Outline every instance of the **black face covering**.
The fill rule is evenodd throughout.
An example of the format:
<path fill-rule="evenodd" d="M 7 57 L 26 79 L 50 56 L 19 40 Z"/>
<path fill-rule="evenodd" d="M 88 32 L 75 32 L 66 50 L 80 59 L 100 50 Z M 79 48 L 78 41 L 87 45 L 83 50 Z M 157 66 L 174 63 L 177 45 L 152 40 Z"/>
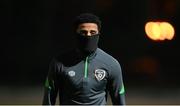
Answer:
<path fill-rule="evenodd" d="M 99 34 L 98 34 L 91 36 L 85 36 L 78 34 L 77 33 L 77 37 L 78 43 L 77 41 L 79 49 L 84 53 L 84 54 L 89 55 L 94 52 L 95 52 L 98 46 L 99 36 Z"/>

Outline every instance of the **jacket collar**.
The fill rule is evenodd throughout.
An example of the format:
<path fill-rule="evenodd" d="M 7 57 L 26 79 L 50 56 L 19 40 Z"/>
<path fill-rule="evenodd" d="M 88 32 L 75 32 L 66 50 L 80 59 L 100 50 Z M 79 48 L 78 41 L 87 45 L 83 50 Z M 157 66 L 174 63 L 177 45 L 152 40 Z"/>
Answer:
<path fill-rule="evenodd" d="M 93 57 L 94 59 L 97 54 L 97 52 L 98 48 L 97 47 L 96 51 L 90 54 L 89 55 L 85 54 L 81 51 L 78 49 L 76 49 L 76 51 L 78 55 L 78 57 L 82 58 L 84 61 L 88 55 L 88 57 L 90 61 L 91 59 L 92 61 Z"/>

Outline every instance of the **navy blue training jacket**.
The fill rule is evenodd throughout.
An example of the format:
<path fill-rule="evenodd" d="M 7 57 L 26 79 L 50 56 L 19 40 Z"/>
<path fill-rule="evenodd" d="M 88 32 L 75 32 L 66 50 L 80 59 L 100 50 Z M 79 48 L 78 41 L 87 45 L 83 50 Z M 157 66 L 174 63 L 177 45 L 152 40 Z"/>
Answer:
<path fill-rule="evenodd" d="M 60 105 L 106 105 L 108 92 L 110 94 L 113 106 L 114 105 L 124 105 L 125 103 L 125 98 L 124 87 L 123 83 L 122 72 L 119 62 L 111 56 L 102 50 L 98 48 L 95 52 L 88 56 L 84 56 L 79 52 L 76 50 L 66 53 L 63 54 L 53 59 L 53 60 L 50 65 L 49 72 L 46 81 L 43 102 L 44 105 L 55 105 L 56 103 L 57 94 L 59 94 L 59 97 Z"/>

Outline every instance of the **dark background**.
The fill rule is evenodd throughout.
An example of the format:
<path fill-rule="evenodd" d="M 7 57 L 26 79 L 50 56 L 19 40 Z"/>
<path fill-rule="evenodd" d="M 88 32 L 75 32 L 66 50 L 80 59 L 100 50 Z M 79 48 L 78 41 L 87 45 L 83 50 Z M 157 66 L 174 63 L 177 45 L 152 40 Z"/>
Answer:
<path fill-rule="evenodd" d="M 41 104 L 42 95 L 44 82 L 48 71 L 48 66 L 50 61 L 53 56 L 75 46 L 74 36 L 72 30 L 72 24 L 74 17 L 80 14 L 80 13 L 89 12 L 93 13 L 99 16 L 102 21 L 102 27 L 99 47 L 114 57 L 120 62 L 123 72 L 123 77 L 126 89 L 126 94 L 127 104 L 180 104 L 179 100 L 180 96 L 180 81 L 179 74 L 180 76 L 179 48 L 180 44 L 179 39 L 180 11 L 180 0 L 99 0 L 51 0 L 1 0 L 0 3 L 1 8 L 0 11 L 0 46 L 1 52 L 0 91 L 0 104 Z M 147 21 L 166 21 L 171 23 L 175 29 L 175 36 L 172 40 L 158 41 L 151 40 L 146 36 L 144 28 Z"/>

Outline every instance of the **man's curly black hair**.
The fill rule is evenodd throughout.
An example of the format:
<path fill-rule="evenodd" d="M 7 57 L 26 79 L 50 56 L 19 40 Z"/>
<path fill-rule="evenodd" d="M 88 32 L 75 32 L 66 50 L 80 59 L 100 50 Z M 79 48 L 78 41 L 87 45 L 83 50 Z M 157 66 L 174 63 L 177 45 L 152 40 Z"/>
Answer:
<path fill-rule="evenodd" d="M 95 15 L 91 13 L 83 13 L 81 14 L 75 18 L 74 23 L 75 28 L 77 28 L 79 24 L 84 23 L 93 23 L 97 24 L 99 31 L 101 28 L 101 22 L 98 16 Z"/>

